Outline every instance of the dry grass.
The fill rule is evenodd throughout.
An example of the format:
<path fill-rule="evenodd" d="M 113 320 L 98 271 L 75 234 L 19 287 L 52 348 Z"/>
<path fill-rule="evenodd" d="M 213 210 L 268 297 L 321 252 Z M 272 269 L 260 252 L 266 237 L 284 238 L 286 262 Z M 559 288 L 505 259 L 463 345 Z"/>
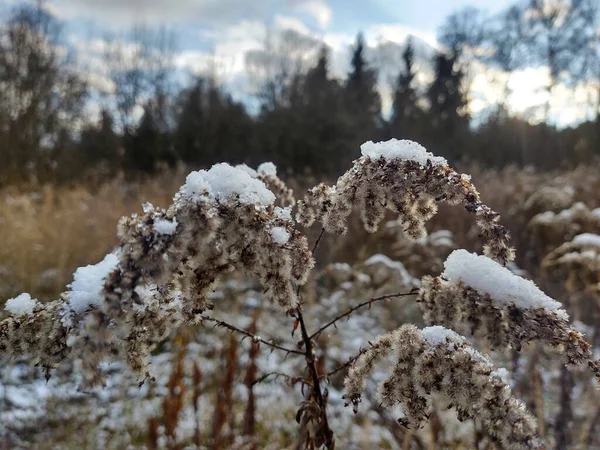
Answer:
<path fill-rule="evenodd" d="M 0 191 L 0 232 L 2 239 L 0 250 L 0 298 L 5 299 L 23 292 L 29 292 L 41 299 L 55 299 L 71 280 L 74 269 L 80 266 L 97 262 L 117 244 L 116 227 L 119 217 L 141 210 L 142 202 L 149 202 L 161 206 L 168 205 L 184 177 L 183 172 L 176 172 L 153 179 L 132 184 L 120 179 L 113 180 L 94 191 L 85 186 L 62 188 L 47 186 L 33 190 L 17 189 L 13 188 Z"/>
<path fill-rule="evenodd" d="M 86 186 L 58 188 L 47 186 L 33 190 L 12 188 L 0 191 L 0 232 L 2 239 L 0 250 L 0 299 L 7 299 L 24 291 L 40 299 L 54 299 L 72 279 L 72 274 L 76 267 L 97 262 L 117 243 L 115 231 L 118 218 L 140 211 L 142 203 L 147 202 L 166 207 L 185 178 L 186 170 L 182 168 L 175 172 L 162 174 L 156 178 L 134 183 L 116 179 L 94 190 Z M 474 183 L 487 203 L 502 214 L 502 222 L 511 232 L 520 256 L 527 252 L 526 224 L 537 210 L 529 211 L 524 206 L 530 196 L 544 186 L 573 187 L 576 199 L 592 207 L 600 206 L 600 179 L 596 166 L 582 166 L 569 171 L 546 173 L 508 168 L 499 172 L 482 170 L 476 167 L 465 168 L 465 172 L 472 174 Z M 355 239 L 345 239 L 330 243 L 328 248 L 321 248 L 322 262 L 359 260 L 365 255 L 390 249 L 382 230 L 372 235 L 365 233 L 359 223 L 350 224 L 350 234 L 355 235 Z M 459 208 L 442 207 L 440 213 L 431 220 L 430 229 L 448 229 L 453 231 L 458 247 L 470 249 L 478 247 L 477 234 L 467 213 Z M 308 184 L 300 182 L 291 185 L 300 186 Z M 525 265 L 522 258 L 517 258 L 520 264 Z M 357 241 L 363 244 L 359 248 L 355 245 Z"/>

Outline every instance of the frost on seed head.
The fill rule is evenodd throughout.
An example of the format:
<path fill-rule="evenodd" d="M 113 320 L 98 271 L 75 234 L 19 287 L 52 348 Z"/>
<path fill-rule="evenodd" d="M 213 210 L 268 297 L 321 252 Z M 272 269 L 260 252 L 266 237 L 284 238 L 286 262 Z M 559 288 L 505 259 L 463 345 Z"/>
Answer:
<path fill-rule="evenodd" d="M 204 170 L 193 172 L 186 178 L 186 183 L 183 188 L 183 192 L 189 196 L 194 196 L 205 192 L 210 196 L 214 197 L 219 203 L 224 204 L 233 199 L 237 199 L 241 204 L 254 204 L 262 206 L 267 206 L 272 204 L 275 200 L 275 195 L 267 189 L 263 182 L 253 177 L 245 170 L 233 167 L 226 163 L 221 163 L 213 166 L 208 171 Z"/>
<path fill-rule="evenodd" d="M 168 209 L 157 208 L 148 203 L 143 206 L 143 213 L 120 219 L 117 229 L 120 246 L 98 263 L 77 269 L 67 292 L 58 300 L 40 305 L 27 301 L 27 294 L 8 302 L 7 309 L 14 314 L 0 324 L 0 350 L 16 356 L 27 353 L 48 371 L 68 358 L 76 361 L 85 387 L 103 384 L 104 380 L 100 366 L 103 361 L 115 358 L 123 359 L 140 378 L 149 378 L 148 357 L 155 347 L 179 326 L 198 323 L 201 313 L 214 307 L 210 295 L 216 282 L 226 274 L 235 271 L 260 283 L 265 300 L 274 302 L 285 311 L 295 308 L 298 302 L 296 287 L 304 283 L 314 264 L 306 237 L 295 230 L 289 209 L 273 206 L 277 198 L 260 179 L 263 175 L 225 164 L 218 164 L 207 170 L 192 172 L 175 196 L 173 203 Z M 283 183 L 272 173 L 274 168 L 267 164 L 260 172 L 285 194 L 279 201 L 290 204 L 290 198 Z M 20 319 L 19 312 L 27 312 L 28 320 Z"/>
<path fill-rule="evenodd" d="M 351 367 L 344 382 L 345 397 L 356 413 L 369 378 L 378 363 L 393 355 L 394 366 L 391 375 L 379 384 L 378 398 L 384 408 L 392 408 L 399 405 L 404 413 L 399 422 L 410 428 L 420 428 L 428 418 L 433 394 L 437 393 L 448 399 L 455 409 L 460 420 L 477 417 L 485 426 L 489 433 L 501 442 L 504 448 L 523 449 L 544 448 L 537 435 L 535 420 L 526 410 L 523 404 L 512 395 L 511 388 L 506 382 L 507 374 L 505 370 L 494 368 L 489 358 L 473 348 L 467 340 L 453 331 L 440 326 L 427 327 L 421 330 L 412 325 L 404 325 L 397 330 L 387 333 L 371 343 L 370 347 L 363 351 Z"/>
<path fill-rule="evenodd" d="M 392 160 L 394 159 L 414 161 L 425 167 L 429 162 L 434 165 L 448 166 L 446 159 L 442 157 L 435 156 L 418 143 L 410 140 L 404 140 L 392 139 L 384 142 L 377 142 L 369 141 L 361 145 L 361 154 L 365 157 L 375 160 L 382 158 L 386 160 Z"/>
<path fill-rule="evenodd" d="M 514 258 L 514 250 L 510 247 L 508 230 L 499 224 L 499 215 L 480 201 L 478 192 L 470 182 L 470 176 L 459 174 L 447 166 L 445 159 L 433 156 L 416 142 L 392 140 L 378 143 L 368 142 L 362 145 L 363 156 L 355 162 L 353 167 L 338 179 L 334 187 L 321 184 L 309 190 L 298 204 L 297 222 L 308 227 L 318 220 L 328 232 L 343 234 L 347 231 L 347 219 L 354 209 L 359 209 L 365 230 L 375 232 L 388 209 L 395 213 L 406 235 L 414 239 L 420 239 L 427 235 L 425 225 L 437 212 L 439 203 L 446 202 L 453 205 L 464 203 L 467 210 L 474 215 L 484 242 L 484 253 L 504 264 Z"/>
<path fill-rule="evenodd" d="M 592 355 L 590 345 L 584 340 L 582 335 L 571 327 L 567 314 L 560 303 L 547 296 L 532 282 L 513 274 L 507 269 L 489 258 L 470 253 L 464 250 L 458 250 L 451 254 L 445 264 L 445 271 L 438 277 L 423 277 L 419 297 L 419 304 L 426 322 L 451 327 L 480 336 L 488 341 L 492 346 L 502 348 L 511 347 L 519 350 L 524 343 L 538 341 L 562 353 L 566 364 L 595 364 L 591 361 Z"/>
<path fill-rule="evenodd" d="M 29 293 L 23 293 L 15 297 L 7 300 L 5 304 L 4 309 L 11 314 L 18 316 L 25 315 L 33 313 L 34 309 L 38 304 L 37 300 L 32 298 Z"/>
<path fill-rule="evenodd" d="M 105 256 L 103 260 L 94 265 L 88 265 L 77 269 L 74 273 L 74 281 L 68 286 L 70 289 L 68 293 L 70 307 L 78 314 L 81 314 L 89 308 L 93 306 L 98 307 L 103 300 L 103 290 L 105 281 L 109 274 L 117 268 L 119 260 L 117 255 L 112 253 Z"/>

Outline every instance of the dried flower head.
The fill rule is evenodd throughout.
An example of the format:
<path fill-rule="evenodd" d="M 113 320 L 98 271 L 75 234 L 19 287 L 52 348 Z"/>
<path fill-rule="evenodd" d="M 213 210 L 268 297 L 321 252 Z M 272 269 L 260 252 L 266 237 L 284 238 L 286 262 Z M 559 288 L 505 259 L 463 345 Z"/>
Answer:
<path fill-rule="evenodd" d="M 538 340 L 564 354 L 565 361 L 570 364 L 590 363 L 591 355 L 590 345 L 585 341 L 580 333 L 571 328 L 566 311 L 562 309 L 562 305 L 546 295 L 532 282 L 517 276 L 485 256 L 478 256 L 463 250 L 457 250 L 451 254 L 445 264 L 445 270 L 439 278 L 425 277 L 422 283 L 419 300 L 426 322 L 456 327 L 484 337 L 492 346 L 499 347 L 511 346 L 517 350 L 521 348 L 522 343 Z"/>
<path fill-rule="evenodd" d="M 77 359 L 86 385 L 102 384 L 103 380 L 98 364 L 105 359 L 118 356 L 126 360 L 133 371 L 141 376 L 148 376 L 146 359 L 153 348 L 179 324 L 195 322 L 203 311 L 213 307 L 206 297 L 219 277 L 234 270 L 259 280 L 266 296 L 286 310 L 296 307 L 295 285 L 304 283 L 313 265 L 312 256 L 305 237 L 295 229 L 290 212 L 274 206 L 275 196 L 263 183 L 243 170 L 219 163 L 209 170 L 191 173 L 167 210 L 157 209 L 149 204 L 144 205 L 144 213 L 120 220 L 118 225 L 119 247 L 98 264 L 78 269 L 68 292 L 60 300 L 34 307 L 32 314 L 16 315 L 0 323 L 0 348 L 12 355 L 27 353 L 49 370 L 68 356 Z"/>
<path fill-rule="evenodd" d="M 482 422 L 490 434 L 498 439 L 504 448 L 517 449 L 544 448 L 537 438 L 535 422 L 522 403 L 514 397 L 506 380 L 506 370 L 495 369 L 488 357 L 478 352 L 462 337 L 450 330 L 437 325 L 420 330 L 412 325 L 405 325 L 398 329 L 379 337 L 358 358 L 350 369 L 345 380 L 345 398 L 353 405 L 355 412 L 366 388 L 367 379 L 374 370 L 376 363 L 393 353 L 395 364 L 391 375 L 379 385 L 379 398 L 385 408 L 401 405 L 403 416 L 398 420 L 407 427 L 420 427 L 428 418 L 433 393 L 440 395 L 455 407 L 460 420 L 476 417 Z"/>
<path fill-rule="evenodd" d="M 591 210 L 584 203 L 578 202 L 568 208 L 556 213 L 551 211 L 547 211 L 536 215 L 531 219 L 527 226 L 532 246 L 537 250 L 541 257 L 567 240 L 573 239 L 576 235 L 584 233 L 600 233 L 600 208 Z"/>
<path fill-rule="evenodd" d="M 416 240 L 426 235 L 425 224 L 437 211 L 438 202 L 447 202 L 451 204 L 465 203 L 466 210 L 476 215 L 477 224 L 485 242 L 484 253 L 504 263 L 514 258 L 514 251 L 509 245 L 509 232 L 498 223 L 500 216 L 479 200 L 479 194 L 466 175 L 460 175 L 448 166 L 445 159 L 434 156 L 418 144 L 411 141 L 393 139 L 389 141 L 377 143 L 369 142 L 362 145 L 362 157 L 357 160 L 352 168 L 339 178 L 335 186 L 331 187 L 322 184 L 308 191 L 303 200 L 299 201 L 297 219 L 299 223 L 308 226 L 319 220 L 328 232 L 343 233 L 347 230 L 346 221 L 355 206 L 359 208 L 365 229 L 370 232 L 376 231 L 387 209 L 397 213 L 406 234 Z"/>
<path fill-rule="evenodd" d="M 569 185 L 564 185 L 558 186 L 548 185 L 540 188 L 531 194 L 524 203 L 523 209 L 529 218 L 537 214 L 547 211 L 560 211 L 566 208 L 573 203 L 575 196 L 575 189 Z"/>
<path fill-rule="evenodd" d="M 545 276 L 554 280 L 564 280 L 567 288 L 570 292 L 578 292 L 588 290 L 597 292 L 600 281 L 600 235 L 585 233 L 574 237 L 574 239 L 561 245 L 545 257 L 542 262 L 542 270 Z"/>

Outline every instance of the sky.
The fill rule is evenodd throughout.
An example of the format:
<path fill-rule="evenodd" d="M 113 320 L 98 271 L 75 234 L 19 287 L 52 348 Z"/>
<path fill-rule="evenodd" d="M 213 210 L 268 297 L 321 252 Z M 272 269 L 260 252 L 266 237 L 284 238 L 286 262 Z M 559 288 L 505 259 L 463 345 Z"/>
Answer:
<path fill-rule="evenodd" d="M 324 41 L 331 49 L 331 69 L 334 76 L 343 78 L 349 69 L 350 50 L 358 31 L 364 32 L 368 47 L 368 56 L 380 70 L 380 91 L 382 95 L 384 112 L 389 113 L 391 85 L 401 67 L 400 54 L 407 37 L 411 35 L 417 47 L 417 66 L 423 84 L 431 75 L 431 57 L 438 46 L 436 31 L 448 15 L 464 7 L 474 7 L 491 14 L 499 12 L 511 2 L 504 0 L 45 0 L 46 8 L 66 24 L 69 44 L 78 50 L 82 65 L 94 84 L 102 89 L 111 90 L 102 61 L 106 33 L 124 33 L 135 24 L 143 23 L 151 27 L 166 26 L 177 34 L 175 65 L 184 72 L 197 74 L 212 68 L 235 98 L 250 103 L 263 74 L 256 66 L 257 61 L 263 61 L 265 44 L 273 36 L 292 36 L 302 41 L 302 55 L 311 55 Z M 543 86 L 548 76 L 547 71 L 542 67 L 517 72 L 509 82 L 515 92 L 507 102 L 514 112 L 526 114 L 533 122 L 536 118 L 536 106 L 544 102 Z M 552 120 L 559 125 L 567 125 L 585 119 L 588 110 L 581 105 L 589 100 L 588 93 L 582 87 L 570 88 L 558 85 L 551 109 Z M 469 75 L 471 86 L 471 108 L 473 115 L 483 111 L 498 100 L 499 89 L 493 80 L 503 80 L 503 75 L 476 64 Z M 0 10 L 6 10 L 20 0 L 0 0 Z M 281 52 L 291 51 L 282 47 Z"/>

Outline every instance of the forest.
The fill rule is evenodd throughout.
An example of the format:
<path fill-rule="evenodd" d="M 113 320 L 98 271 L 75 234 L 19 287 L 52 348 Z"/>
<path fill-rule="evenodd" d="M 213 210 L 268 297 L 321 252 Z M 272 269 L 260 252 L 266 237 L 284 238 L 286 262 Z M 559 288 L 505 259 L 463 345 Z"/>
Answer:
<path fill-rule="evenodd" d="M 599 78 L 598 3 L 584 0 L 563 9 L 559 2 L 516 2 L 494 17 L 470 7 L 450 15 L 438 32 L 439 47 L 435 49 L 410 37 L 401 45 L 383 45 L 378 58 L 359 33 L 347 56 L 349 71 L 339 79 L 330 70 L 330 54 L 327 45 L 289 30 L 275 30 L 267 36 L 264 51 L 246 53 L 246 70 L 252 81 L 252 99 L 234 99 L 219 78 L 218 55 L 196 74 L 176 68 L 177 34 L 169 29 L 137 25 L 128 33 L 104 37 L 101 58 L 103 83 L 78 66 L 79 50 L 65 39 L 66 31 L 60 21 L 40 5 L 12 8 L 1 28 L 0 46 L 0 129 L 1 185 L 29 182 L 71 183 L 81 179 L 104 180 L 123 173 L 130 177 L 154 173 L 183 164 L 203 168 L 221 160 L 253 165 L 270 159 L 288 175 L 335 176 L 358 155 L 358 146 L 365 141 L 398 138 L 414 139 L 454 163 L 474 163 L 484 167 L 529 166 L 546 169 L 574 166 L 598 156 Z M 512 75 L 539 68 L 543 80 L 538 102 L 519 114 L 511 110 Z M 584 104 L 578 103 L 580 117 L 558 123 L 551 113 L 553 98 L 568 88 L 585 91 Z M 497 101 L 472 112 L 475 101 L 471 86 L 475 75 L 485 69 L 484 77 L 492 79 Z M 390 105 L 384 112 L 381 90 L 384 86 Z M 386 76 L 379 75 L 382 59 Z"/>

